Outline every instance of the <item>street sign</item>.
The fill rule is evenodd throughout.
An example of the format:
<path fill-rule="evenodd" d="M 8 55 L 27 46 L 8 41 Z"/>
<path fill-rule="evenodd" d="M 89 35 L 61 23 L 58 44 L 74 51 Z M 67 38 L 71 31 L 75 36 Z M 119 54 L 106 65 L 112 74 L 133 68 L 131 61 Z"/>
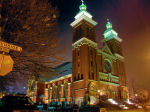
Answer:
<path fill-rule="evenodd" d="M 0 42 L 0 47 L 7 49 L 8 49 L 20 52 L 22 51 L 22 48 L 18 46 L 14 45 L 1 41 Z"/>
<path fill-rule="evenodd" d="M 7 48 L 1 47 L 0 45 L 0 51 L 4 52 L 9 53 L 10 50 Z"/>
<path fill-rule="evenodd" d="M 10 56 L 2 54 L 0 54 L 0 76 L 5 76 L 7 74 L 12 71 L 13 66 L 14 62 L 12 58 Z"/>

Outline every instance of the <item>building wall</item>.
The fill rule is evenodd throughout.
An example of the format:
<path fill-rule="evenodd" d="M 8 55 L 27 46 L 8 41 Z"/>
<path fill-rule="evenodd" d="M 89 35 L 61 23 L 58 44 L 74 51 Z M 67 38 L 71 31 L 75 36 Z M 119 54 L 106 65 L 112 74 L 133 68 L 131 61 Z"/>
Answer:
<path fill-rule="evenodd" d="M 89 22 L 82 21 L 77 24 L 77 25 L 73 27 L 73 48 L 72 52 L 73 56 L 72 76 L 73 80 L 72 84 L 73 102 L 78 104 L 81 105 L 81 102 L 90 102 L 85 99 L 85 96 L 99 98 L 98 91 L 103 91 L 103 95 L 105 93 L 108 98 L 120 99 L 121 98 L 127 98 L 127 94 L 125 73 L 124 60 L 119 57 L 117 57 L 113 54 L 118 53 L 120 57 L 121 54 L 122 55 L 121 45 L 122 44 L 114 40 L 110 40 L 109 42 L 104 41 L 102 49 L 99 50 L 96 43 L 94 35 L 97 34 L 93 30 L 94 34 L 90 35 L 94 37 L 86 37 L 87 35 L 88 29 L 94 29 L 96 27 L 91 25 L 85 25 Z M 91 83 L 96 83 L 95 88 L 94 90 L 91 90 L 91 87 L 89 87 Z M 106 64 L 107 61 L 107 66 Z"/>
<path fill-rule="evenodd" d="M 124 99 L 128 98 L 128 90 L 126 86 L 126 81 L 124 65 L 124 60 L 121 59 L 116 57 L 111 53 L 107 47 L 103 46 L 103 49 L 99 50 L 95 48 L 89 44 L 83 44 L 73 50 L 73 58 L 72 71 L 73 75 L 66 75 L 48 82 L 38 82 L 37 87 L 37 102 L 41 101 L 45 103 L 54 102 L 58 102 L 62 103 L 63 102 L 68 102 L 66 103 L 72 102 L 80 105 L 86 102 L 92 104 L 93 100 L 89 101 L 85 98 L 87 96 L 91 98 L 95 98 L 97 99 L 105 95 L 107 98 L 120 99 L 124 98 Z M 111 72 L 108 72 L 105 67 L 104 62 L 105 60 L 109 60 L 111 64 Z"/>
<path fill-rule="evenodd" d="M 39 89 L 38 93 L 40 93 L 40 95 L 45 95 L 39 99 L 41 100 L 37 100 L 40 101 L 42 100 L 44 103 L 56 102 L 62 103 L 63 102 L 72 102 L 71 87 L 72 77 L 68 77 L 66 78 L 61 78 L 60 80 L 56 79 L 58 80 L 54 80 L 51 82 L 47 82 L 43 84 L 40 83 L 40 81 L 38 85 Z"/>
<path fill-rule="evenodd" d="M 124 58 L 122 54 L 122 51 L 121 42 L 120 42 L 114 38 L 108 40 L 104 38 L 102 42 L 104 46 L 100 49 L 98 49 L 98 48 L 96 40 L 96 34 L 95 25 L 96 25 L 92 19 L 85 15 L 81 15 L 81 19 L 75 20 L 75 25 L 73 25 L 73 40 L 72 59 L 72 75 L 68 77 L 68 75 L 62 73 L 66 67 L 67 66 L 58 67 L 62 72 L 58 73 L 61 74 L 59 78 L 55 79 L 41 83 L 38 84 L 37 95 L 37 101 L 40 101 L 42 99 L 44 103 L 55 102 L 72 102 L 76 104 L 80 105 L 84 103 L 96 104 L 97 103 L 97 99 L 102 97 L 105 96 L 108 98 L 119 99 L 124 99 L 128 98 L 128 90 L 126 86 L 126 78 L 125 71 Z M 91 100 L 95 99 L 95 102 Z M 38 97 L 43 96 L 40 98 Z"/>

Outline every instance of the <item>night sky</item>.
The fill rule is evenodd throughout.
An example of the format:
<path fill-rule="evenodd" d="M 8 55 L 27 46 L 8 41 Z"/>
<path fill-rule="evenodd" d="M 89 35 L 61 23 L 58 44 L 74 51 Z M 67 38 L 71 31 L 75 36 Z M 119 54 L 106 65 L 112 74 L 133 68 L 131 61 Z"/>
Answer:
<path fill-rule="evenodd" d="M 99 45 L 99 47 L 101 47 L 101 43 L 100 41 L 103 37 L 103 33 L 105 29 L 106 19 L 109 18 L 113 25 L 113 27 L 118 33 L 120 38 L 124 39 L 123 40 L 122 47 L 123 45 L 123 51 L 125 58 L 126 69 L 127 75 L 129 82 L 134 82 L 135 86 L 138 88 L 150 89 L 149 87 L 150 77 L 150 0 L 85 0 L 85 4 L 87 5 L 87 10 L 93 15 L 93 19 L 98 22 L 97 29 L 97 41 Z M 72 41 L 72 28 L 70 27 L 70 23 L 74 20 L 74 16 L 78 13 L 81 2 L 80 0 L 53 0 L 54 4 L 58 6 L 59 12 L 59 37 L 62 37 L 61 45 L 66 47 L 65 48 L 63 52 L 67 53 L 67 61 L 71 61 L 72 55 L 71 47 Z"/>

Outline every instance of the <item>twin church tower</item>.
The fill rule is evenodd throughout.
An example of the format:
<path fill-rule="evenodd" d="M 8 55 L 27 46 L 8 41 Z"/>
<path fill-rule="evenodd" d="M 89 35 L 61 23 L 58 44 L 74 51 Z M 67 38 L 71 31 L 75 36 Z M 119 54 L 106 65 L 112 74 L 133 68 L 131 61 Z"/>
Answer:
<path fill-rule="evenodd" d="M 96 31 L 95 27 L 98 23 L 92 19 L 92 15 L 87 11 L 87 7 L 82 0 L 82 3 L 79 8 L 80 9 L 79 13 L 75 16 L 75 20 L 70 24 L 73 28 L 72 59 L 72 63 L 68 62 L 58 66 L 52 70 L 57 72 L 51 79 L 45 78 L 41 78 L 41 81 L 35 81 L 33 77 L 29 81 L 27 94 L 32 100 L 36 102 L 53 103 L 58 102 L 59 104 L 64 103 L 71 103 L 80 105 L 84 103 L 89 104 L 97 104 L 99 101 L 99 99 L 109 98 L 114 99 L 128 99 L 128 90 L 126 82 L 126 76 L 125 71 L 124 58 L 122 52 L 122 48 L 121 44 L 123 39 L 119 38 L 117 32 L 113 29 L 112 25 L 108 19 L 106 26 L 106 30 L 104 33 L 104 37 L 102 41 L 103 47 L 99 50 L 96 40 Z M 49 74 L 51 75 L 55 73 Z M 59 78 L 58 76 L 59 73 Z"/>
<path fill-rule="evenodd" d="M 122 39 L 118 37 L 118 35 L 116 31 L 112 29 L 112 24 L 108 21 L 106 25 L 106 30 L 104 33 L 104 37 L 102 41 L 103 45 L 102 49 L 98 49 L 98 46 L 96 40 L 96 31 L 95 27 L 98 23 L 92 19 L 92 15 L 88 12 L 87 11 L 87 7 L 82 0 L 82 3 L 79 8 L 80 9 L 79 13 L 75 16 L 75 21 L 73 21 L 70 25 L 72 26 L 73 30 L 73 39 L 72 48 L 73 46 L 72 54 L 73 58 L 72 63 L 72 92 L 73 102 L 77 104 L 79 104 L 82 102 L 89 102 L 94 103 L 97 101 L 98 97 L 105 97 L 117 99 L 124 99 L 128 98 L 128 91 L 126 83 L 126 76 L 125 71 L 124 58 L 122 52 L 122 47 L 121 45 Z"/>

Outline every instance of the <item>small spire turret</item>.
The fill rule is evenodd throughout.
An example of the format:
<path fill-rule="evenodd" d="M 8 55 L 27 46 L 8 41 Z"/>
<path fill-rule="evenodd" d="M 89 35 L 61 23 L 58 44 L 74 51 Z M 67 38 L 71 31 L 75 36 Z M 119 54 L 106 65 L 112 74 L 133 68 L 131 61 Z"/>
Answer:
<path fill-rule="evenodd" d="M 112 29 L 112 24 L 109 20 L 108 18 L 107 21 L 106 28 L 108 29 Z"/>
<path fill-rule="evenodd" d="M 79 7 L 80 11 L 86 11 L 87 7 L 84 3 L 84 2 L 85 1 L 81 0 L 82 3 Z"/>
<path fill-rule="evenodd" d="M 81 0 L 81 3 L 79 7 L 79 11 L 74 18 L 75 18 L 75 21 L 70 24 L 71 26 L 75 26 L 76 25 L 81 21 L 84 19 L 86 21 L 90 23 L 95 26 L 97 23 L 98 22 L 96 22 L 92 19 L 92 15 L 87 11 L 87 7 L 84 2 L 84 0 Z"/>
<path fill-rule="evenodd" d="M 122 39 L 118 37 L 118 33 L 113 29 L 112 24 L 109 20 L 108 18 L 107 20 L 105 33 L 104 31 L 104 38 L 108 39 L 106 40 L 114 39 L 118 40 L 120 43 L 122 40 Z"/>

